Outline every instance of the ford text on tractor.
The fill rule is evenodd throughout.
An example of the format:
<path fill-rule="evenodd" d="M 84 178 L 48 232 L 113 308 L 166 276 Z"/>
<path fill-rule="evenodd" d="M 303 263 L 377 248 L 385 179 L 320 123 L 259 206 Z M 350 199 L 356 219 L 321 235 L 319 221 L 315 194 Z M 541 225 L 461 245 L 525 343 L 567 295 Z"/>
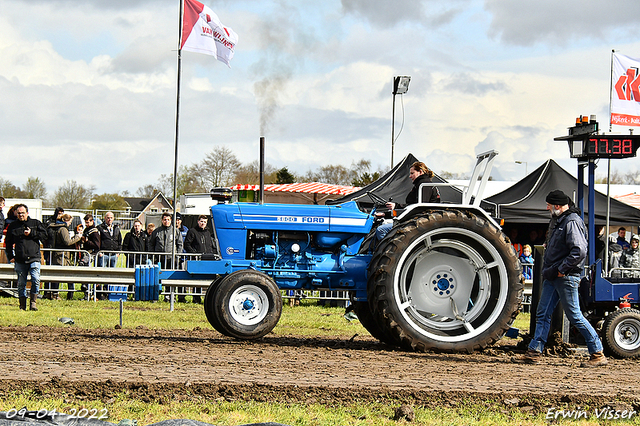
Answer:
<path fill-rule="evenodd" d="M 486 347 L 502 337 L 509 328 L 519 311 L 523 290 L 520 265 L 515 252 L 498 225 L 480 206 L 480 195 L 486 184 L 496 151 L 479 154 L 469 185 L 456 204 L 435 204 L 421 203 L 410 205 L 396 220 L 393 228 L 380 242 L 375 239 L 375 206 L 371 212 L 361 211 L 354 201 L 336 205 L 297 205 L 244 203 L 216 204 L 210 209 L 221 258 L 186 262 L 186 271 L 162 271 L 161 279 L 211 279 L 204 303 L 206 317 L 213 327 L 224 335 L 240 339 L 254 339 L 264 336 L 276 326 L 282 311 L 281 290 L 309 290 L 348 291 L 356 313 L 363 326 L 380 341 L 409 350 L 473 351 Z M 370 193 L 378 207 L 386 202 Z"/>

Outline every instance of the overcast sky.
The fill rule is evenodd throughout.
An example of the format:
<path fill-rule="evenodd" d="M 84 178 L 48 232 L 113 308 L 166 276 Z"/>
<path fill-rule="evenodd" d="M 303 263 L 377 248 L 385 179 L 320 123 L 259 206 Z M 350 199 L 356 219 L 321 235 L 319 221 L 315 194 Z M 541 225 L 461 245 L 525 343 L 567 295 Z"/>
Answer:
<path fill-rule="evenodd" d="M 611 50 L 640 59 L 639 0 L 598 1 L 546 0 L 527 2 L 507 0 L 213 0 L 203 2 L 240 36 L 230 69 L 210 56 L 184 51 L 180 121 L 179 165 L 196 163 L 217 144 L 231 148 L 243 163 L 259 159 L 259 136 L 266 135 L 268 163 L 300 173 L 326 165 L 371 160 L 375 168 L 389 165 L 391 146 L 392 80 L 395 75 L 412 76 L 407 95 L 396 97 L 396 126 L 395 161 L 411 152 L 437 172 L 470 173 L 477 153 L 493 149 L 500 151 L 493 174 L 497 179 L 518 180 L 551 157 L 574 174 L 576 160 L 569 160 L 566 143 L 554 142 L 553 137 L 565 135 L 579 114 L 596 114 L 602 128 L 608 129 Z M 159 175 L 173 173 L 179 0 L 0 0 L 0 176 L 21 187 L 30 175 L 44 179 L 50 194 L 68 179 L 96 187 L 98 193 L 129 191 L 157 182 Z M 622 172 L 638 171 L 639 159 L 614 160 L 613 167 Z M 604 160 L 597 172 L 606 173 Z M 614 131 L 627 133 L 628 129 L 614 127 Z"/>

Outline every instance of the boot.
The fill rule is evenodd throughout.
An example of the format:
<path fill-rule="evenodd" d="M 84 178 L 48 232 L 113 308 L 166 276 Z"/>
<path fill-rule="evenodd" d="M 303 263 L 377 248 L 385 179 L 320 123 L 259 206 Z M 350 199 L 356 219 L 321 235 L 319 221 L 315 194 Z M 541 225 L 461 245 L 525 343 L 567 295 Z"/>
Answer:
<path fill-rule="evenodd" d="M 581 367 L 585 368 L 596 367 L 605 365 L 609 364 L 607 363 L 609 362 L 601 350 L 600 352 L 592 353 L 589 360 L 581 364 Z"/>
<path fill-rule="evenodd" d="M 517 357 L 512 357 L 512 362 L 518 363 L 533 364 L 540 364 L 542 357 L 542 353 L 528 348 L 525 354 Z"/>
<path fill-rule="evenodd" d="M 37 302 L 37 293 L 31 293 L 30 296 L 30 310 L 33 311 L 37 311 L 36 300 Z"/>
<path fill-rule="evenodd" d="M 19 297 L 19 304 L 20 310 L 26 310 L 26 305 L 27 299 L 28 298 L 20 296 L 22 297 Z"/>

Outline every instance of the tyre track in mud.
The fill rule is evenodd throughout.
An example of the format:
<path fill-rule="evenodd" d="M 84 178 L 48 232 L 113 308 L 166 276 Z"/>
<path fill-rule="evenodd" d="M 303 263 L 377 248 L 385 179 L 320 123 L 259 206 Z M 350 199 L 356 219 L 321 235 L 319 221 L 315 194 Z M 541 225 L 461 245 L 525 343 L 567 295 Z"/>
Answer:
<path fill-rule="evenodd" d="M 107 402 L 121 392 L 144 401 L 169 402 L 177 399 L 246 400 L 279 402 L 320 403 L 330 405 L 369 402 L 409 403 L 420 406 L 451 406 L 472 402 L 484 403 L 517 400 L 517 405 L 539 410 L 550 404 L 568 404 L 599 406 L 617 400 L 640 409 L 640 396 L 637 379 L 640 375 L 640 362 L 636 360 L 611 360 L 608 366 L 595 369 L 578 368 L 586 356 L 546 357 L 541 365 L 525 365 L 512 363 L 515 348 L 503 343 L 476 354 L 417 353 L 405 352 L 383 345 L 369 336 L 355 336 L 351 339 L 266 336 L 258 341 L 244 342 L 227 338 L 212 330 L 151 330 L 147 329 L 89 330 L 73 327 L 0 327 L 0 371 L 7 372 L 0 380 L 0 396 L 24 389 L 47 396 L 63 396 L 67 399 L 97 399 Z"/>

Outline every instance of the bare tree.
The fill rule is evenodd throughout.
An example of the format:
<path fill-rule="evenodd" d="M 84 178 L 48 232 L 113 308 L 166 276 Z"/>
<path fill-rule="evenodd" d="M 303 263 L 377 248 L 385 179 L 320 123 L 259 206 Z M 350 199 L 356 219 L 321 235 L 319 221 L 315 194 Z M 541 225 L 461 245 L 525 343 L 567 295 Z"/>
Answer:
<path fill-rule="evenodd" d="M 236 169 L 232 184 L 234 183 L 245 184 L 259 184 L 260 178 L 259 161 L 256 160 L 248 164 L 240 166 Z M 276 183 L 277 179 L 276 175 L 278 170 L 269 163 L 265 163 L 264 179 L 266 184 L 272 183 Z"/>
<path fill-rule="evenodd" d="M 138 197 L 145 198 L 152 198 L 159 192 L 160 192 L 158 188 L 155 186 L 151 184 L 147 184 L 137 189 L 136 194 Z"/>
<path fill-rule="evenodd" d="M 45 199 L 47 194 L 46 185 L 37 177 L 29 177 L 25 185 L 24 190 L 24 194 L 25 198 L 36 199 Z"/>
<path fill-rule="evenodd" d="M 338 185 L 350 185 L 352 180 L 352 175 L 349 169 L 341 165 L 329 165 L 321 167 L 317 172 L 309 171 L 305 177 L 306 182 L 310 182 L 314 181 Z"/>
<path fill-rule="evenodd" d="M 181 165 L 178 170 L 178 176 L 176 186 L 178 196 L 185 193 L 202 192 L 206 190 L 200 184 L 199 180 L 193 174 L 191 168 L 184 165 Z M 173 174 L 165 175 L 167 174 L 162 174 L 159 179 L 158 183 L 158 187 L 165 196 L 169 198 L 173 198 Z"/>
<path fill-rule="evenodd" d="M 90 207 L 91 201 L 96 187 L 92 185 L 87 187 L 78 183 L 74 180 L 68 180 L 56 190 L 51 201 L 53 205 L 63 207 L 67 209 L 85 209 Z"/>
<path fill-rule="evenodd" d="M 231 150 L 223 146 L 217 146 L 209 153 L 205 157 L 201 162 L 192 166 L 190 170 L 194 178 L 197 179 L 201 187 L 208 189 L 215 187 L 227 186 L 233 183 L 237 169 L 241 166 L 241 162 L 237 158 Z"/>

